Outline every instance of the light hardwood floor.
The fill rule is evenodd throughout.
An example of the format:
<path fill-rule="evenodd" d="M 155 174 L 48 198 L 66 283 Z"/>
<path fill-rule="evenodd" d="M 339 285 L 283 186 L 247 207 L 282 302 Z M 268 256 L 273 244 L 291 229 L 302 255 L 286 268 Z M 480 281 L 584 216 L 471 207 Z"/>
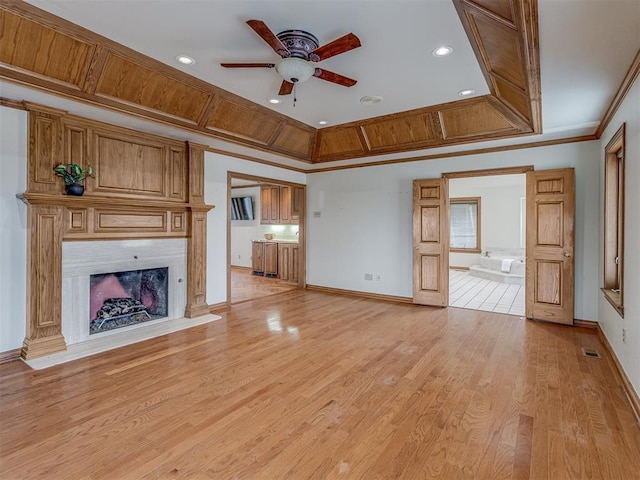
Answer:
<path fill-rule="evenodd" d="M 581 355 L 583 346 L 605 351 L 591 330 L 531 322 L 501 314 L 451 308 L 440 309 L 300 290 L 235 305 L 218 321 L 45 370 L 33 371 L 19 361 L 0 366 L 1 388 L 0 479 L 18 479 L 324 479 L 602 479 L 623 480 L 640 478 L 640 431 L 616 379 L 610 358 L 593 359 Z"/>
<path fill-rule="evenodd" d="M 290 291 L 297 289 L 298 285 L 293 285 L 282 281 L 276 278 L 270 278 L 262 276 L 253 275 L 251 269 L 238 267 L 230 267 L 231 277 L 231 303 L 236 303 Z"/>

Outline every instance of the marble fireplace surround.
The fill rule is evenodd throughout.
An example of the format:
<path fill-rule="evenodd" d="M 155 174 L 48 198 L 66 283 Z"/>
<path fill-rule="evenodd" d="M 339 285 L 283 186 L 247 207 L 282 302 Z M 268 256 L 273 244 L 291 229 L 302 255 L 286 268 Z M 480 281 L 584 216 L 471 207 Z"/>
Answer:
<path fill-rule="evenodd" d="M 157 323 L 162 321 L 182 318 L 186 307 L 186 282 L 187 250 L 186 239 L 144 239 L 140 240 L 125 240 L 74 242 L 62 242 L 62 332 L 68 346 L 82 342 L 105 338 L 125 330 L 143 328 L 153 322 Z M 89 335 L 89 295 L 90 275 L 115 272 L 156 268 L 168 267 L 168 316 L 164 318 Z"/>

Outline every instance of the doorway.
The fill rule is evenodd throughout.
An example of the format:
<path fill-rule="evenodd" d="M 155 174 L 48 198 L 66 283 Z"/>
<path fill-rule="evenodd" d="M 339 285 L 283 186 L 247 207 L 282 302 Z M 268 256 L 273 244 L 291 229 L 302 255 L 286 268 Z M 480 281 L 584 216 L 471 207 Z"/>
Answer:
<path fill-rule="evenodd" d="M 469 176 L 449 179 L 450 242 L 449 255 L 449 306 L 522 316 L 525 314 L 526 204 L 526 174 L 517 174 Z"/>
<path fill-rule="evenodd" d="M 526 204 L 525 316 L 529 318 L 564 324 L 573 324 L 574 305 L 575 193 L 575 171 L 571 168 L 535 171 L 532 167 L 515 167 L 472 172 L 459 172 L 444 174 L 439 178 L 413 180 L 413 304 L 447 307 L 449 302 L 450 201 L 448 192 L 450 179 L 476 176 L 503 175 L 526 172 Z"/>
<path fill-rule="evenodd" d="M 227 186 L 228 193 L 227 232 L 227 301 L 229 305 L 295 290 L 304 286 L 305 190 L 305 185 L 288 183 L 280 180 L 229 172 Z"/>

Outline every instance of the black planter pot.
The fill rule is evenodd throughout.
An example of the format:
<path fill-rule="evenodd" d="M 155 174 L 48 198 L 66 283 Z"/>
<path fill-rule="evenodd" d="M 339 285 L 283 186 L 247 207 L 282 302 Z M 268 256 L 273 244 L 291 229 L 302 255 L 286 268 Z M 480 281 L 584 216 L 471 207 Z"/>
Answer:
<path fill-rule="evenodd" d="M 80 196 L 82 196 L 84 192 L 84 185 L 78 184 L 71 184 L 69 185 L 65 185 L 65 188 L 67 195 Z"/>

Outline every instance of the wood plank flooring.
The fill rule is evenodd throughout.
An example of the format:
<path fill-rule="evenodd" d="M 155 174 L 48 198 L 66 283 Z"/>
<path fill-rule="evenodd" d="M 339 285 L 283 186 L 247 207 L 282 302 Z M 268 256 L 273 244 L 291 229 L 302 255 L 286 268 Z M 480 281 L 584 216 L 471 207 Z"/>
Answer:
<path fill-rule="evenodd" d="M 290 291 L 297 289 L 299 287 L 290 283 L 283 282 L 279 279 L 253 275 L 251 269 L 236 267 L 230 267 L 231 277 L 231 303 L 233 304 Z"/>
<path fill-rule="evenodd" d="M 440 309 L 298 290 L 235 305 L 218 321 L 45 370 L 32 371 L 21 361 L 0 365 L 1 387 L 0 479 L 250 479 L 263 480 L 286 479 L 599 479 L 626 480 L 640 478 L 640 432 L 615 376 L 610 358 L 587 358 L 580 352 L 583 346 L 605 351 L 591 330 L 531 322 L 503 314 L 450 308 Z"/>

